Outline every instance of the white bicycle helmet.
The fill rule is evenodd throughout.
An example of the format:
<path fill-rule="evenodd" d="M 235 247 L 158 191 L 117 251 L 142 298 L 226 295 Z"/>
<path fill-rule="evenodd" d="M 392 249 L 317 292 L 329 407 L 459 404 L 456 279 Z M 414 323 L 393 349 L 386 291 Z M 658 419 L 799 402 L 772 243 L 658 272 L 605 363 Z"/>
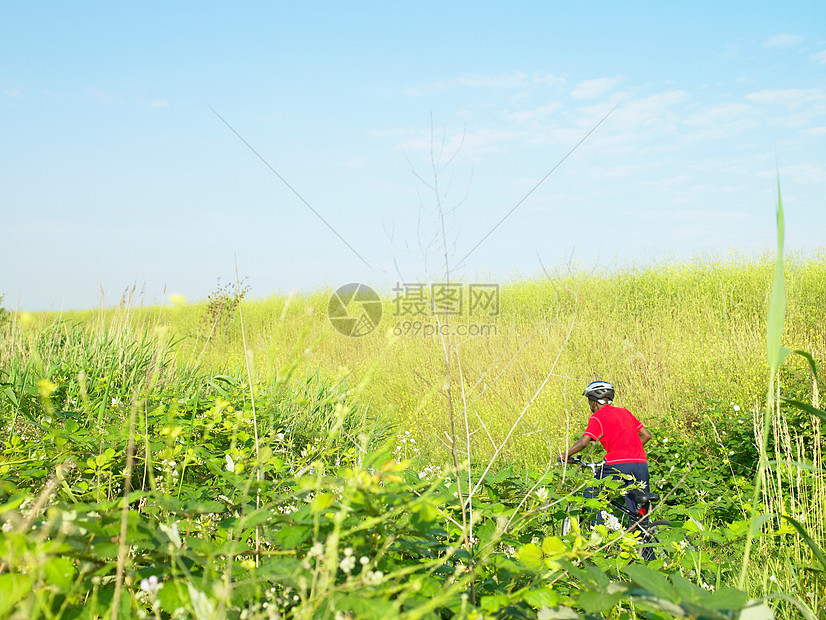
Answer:
<path fill-rule="evenodd" d="M 590 383 L 588 385 L 583 393 L 589 400 L 593 400 L 601 404 L 610 404 L 613 400 L 615 393 L 614 386 L 609 382 L 597 380 Z"/>

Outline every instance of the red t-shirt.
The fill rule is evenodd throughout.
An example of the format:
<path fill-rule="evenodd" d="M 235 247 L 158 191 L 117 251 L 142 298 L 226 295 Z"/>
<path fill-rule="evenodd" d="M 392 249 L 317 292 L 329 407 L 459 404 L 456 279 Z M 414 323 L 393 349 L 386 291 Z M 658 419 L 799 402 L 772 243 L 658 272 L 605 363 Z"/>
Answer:
<path fill-rule="evenodd" d="M 632 462 L 648 462 L 638 431 L 644 426 L 628 410 L 610 405 L 605 405 L 591 416 L 584 434 L 596 441 L 600 441 L 606 450 L 605 462 L 609 465 L 617 463 Z"/>

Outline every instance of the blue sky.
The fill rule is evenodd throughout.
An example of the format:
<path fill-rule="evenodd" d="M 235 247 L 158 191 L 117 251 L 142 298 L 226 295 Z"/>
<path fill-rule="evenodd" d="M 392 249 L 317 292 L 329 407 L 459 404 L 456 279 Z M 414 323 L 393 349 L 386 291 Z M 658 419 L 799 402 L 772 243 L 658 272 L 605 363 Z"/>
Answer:
<path fill-rule="evenodd" d="M 585 268 L 692 259 L 696 255 L 754 254 L 773 249 L 777 169 L 781 175 L 788 250 L 819 252 L 826 224 L 826 3 L 496 3 L 390 2 L 58 4 L 5 2 L 0 9 L 0 206 L 3 224 L 1 289 L 6 307 L 30 310 L 83 308 L 118 301 L 123 290 L 136 284 L 146 303 L 164 303 L 172 293 L 199 300 L 235 275 L 235 261 L 257 297 L 360 281 L 388 291 L 396 281 L 443 280 L 440 205 L 453 277 L 478 281 L 529 276 L 570 263 Z M 219 113 L 325 221 L 329 228 L 209 108 Z M 529 191 L 612 109 L 600 126 L 527 198 Z"/>

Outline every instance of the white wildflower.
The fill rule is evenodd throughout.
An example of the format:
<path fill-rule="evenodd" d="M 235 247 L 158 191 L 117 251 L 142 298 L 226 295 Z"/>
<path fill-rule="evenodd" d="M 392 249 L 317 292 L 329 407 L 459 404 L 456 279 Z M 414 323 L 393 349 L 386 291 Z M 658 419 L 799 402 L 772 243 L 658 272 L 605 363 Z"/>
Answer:
<path fill-rule="evenodd" d="M 141 590 L 147 593 L 151 596 L 155 595 L 159 589 L 164 585 L 158 581 L 158 577 L 154 575 L 149 577 L 141 580 L 140 585 Z"/>
<path fill-rule="evenodd" d="M 382 571 L 373 571 L 367 570 L 364 574 L 364 582 L 368 585 L 376 586 L 380 585 L 382 581 L 384 576 Z"/>
<path fill-rule="evenodd" d="M 617 531 L 623 528 L 620 523 L 616 516 L 603 510 L 599 513 L 605 523 L 606 527 L 611 531 Z"/>

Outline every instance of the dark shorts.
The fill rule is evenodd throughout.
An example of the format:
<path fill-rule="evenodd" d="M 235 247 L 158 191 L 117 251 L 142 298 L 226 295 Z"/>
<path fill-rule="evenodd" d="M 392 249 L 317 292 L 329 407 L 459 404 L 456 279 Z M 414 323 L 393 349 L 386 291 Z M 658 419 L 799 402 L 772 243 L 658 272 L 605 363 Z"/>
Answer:
<path fill-rule="evenodd" d="M 644 491 L 649 491 L 649 479 L 648 464 L 644 462 L 640 463 L 636 462 L 630 462 L 626 463 L 617 463 L 610 465 L 603 465 L 596 473 L 596 478 L 601 479 L 612 477 L 621 481 L 624 487 L 640 482 Z M 627 494 L 625 497 L 625 504 L 628 509 L 636 514 L 638 509 L 637 503 Z M 597 497 L 597 488 L 586 490 L 585 497 Z"/>
<path fill-rule="evenodd" d="M 642 490 L 649 492 L 649 476 L 648 465 L 645 461 L 641 463 L 635 462 L 629 463 L 616 463 L 612 465 L 604 465 L 597 473 L 597 478 L 600 479 L 611 477 L 617 478 L 623 482 L 623 487 L 629 486 L 638 482 L 642 482 Z M 625 495 L 625 504 L 628 509 L 634 513 L 637 513 L 638 505 L 629 495 Z"/>

